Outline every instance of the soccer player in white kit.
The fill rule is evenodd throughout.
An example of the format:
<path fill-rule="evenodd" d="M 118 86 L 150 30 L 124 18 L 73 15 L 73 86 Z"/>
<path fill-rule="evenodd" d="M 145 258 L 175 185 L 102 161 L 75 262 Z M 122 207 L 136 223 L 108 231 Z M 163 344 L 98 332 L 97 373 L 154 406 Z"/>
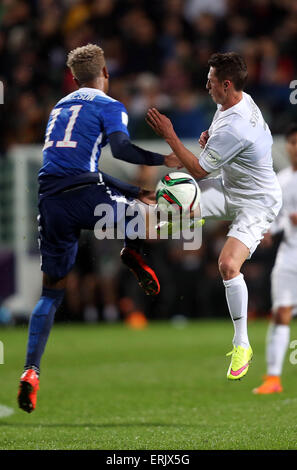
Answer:
<path fill-rule="evenodd" d="M 247 324 L 248 291 L 244 278 L 240 270 L 244 261 L 250 257 L 276 217 L 282 205 L 281 189 L 273 169 L 271 152 L 272 138 L 270 131 L 264 120 L 260 110 L 249 95 L 243 92 L 247 77 L 247 67 L 242 57 L 236 53 L 213 54 L 209 61 L 209 70 L 206 88 L 214 101 L 218 106 L 210 128 L 201 134 L 199 142 L 203 149 L 199 157 L 186 149 L 176 134 L 170 120 L 153 108 L 148 111 L 147 122 L 159 136 L 163 137 L 191 175 L 198 180 L 201 191 L 201 215 L 204 219 L 231 220 L 226 242 L 219 256 L 218 264 L 225 288 L 227 302 L 234 327 L 233 350 L 229 353 L 231 361 L 227 374 L 227 379 L 238 380 L 247 373 L 253 353 L 248 339 Z M 220 177 L 204 178 L 216 170 L 220 170 Z"/>
<path fill-rule="evenodd" d="M 283 238 L 278 249 L 277 255 L 271 278 L 272 309 L 273 313 L 272 321 L 268 329 L 266 349 L 267 374 L 262 385 L 252 391 L 256 394 L 265 394 L 278 393 L 283 391 L 280 376 L 281 378 L 284 360 L 288 348 L 290 333 L 290 322 L 293 314 L 296 313 L 297 301 L 297 189 L 297 124 L 292 124 L 286 134 L 286 146 L 291 165 L 278 173 L 278 177 L 283 193 L 283 206 L 275 221 L 272 225 L 269 232 L 265 234 L 266 244 L 271 240 L 272 236 L 278 232 L 283 231 Z"/>

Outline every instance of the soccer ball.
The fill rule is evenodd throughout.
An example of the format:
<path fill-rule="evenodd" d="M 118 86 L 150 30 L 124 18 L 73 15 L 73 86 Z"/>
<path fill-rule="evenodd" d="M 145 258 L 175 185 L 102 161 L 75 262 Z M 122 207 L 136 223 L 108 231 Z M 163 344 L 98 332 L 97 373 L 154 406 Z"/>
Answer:
<path fill-rule="evenodd" d="M 156 198 L 158 206 L 161 212 L 167 212 L 184 213 L 192 211 L 198 206 L 200 199 L 200 189 L 194 178 L 188 174 L 180 172 L 173 172 L 163 177 L 158 183 L 156 187 Z"/>

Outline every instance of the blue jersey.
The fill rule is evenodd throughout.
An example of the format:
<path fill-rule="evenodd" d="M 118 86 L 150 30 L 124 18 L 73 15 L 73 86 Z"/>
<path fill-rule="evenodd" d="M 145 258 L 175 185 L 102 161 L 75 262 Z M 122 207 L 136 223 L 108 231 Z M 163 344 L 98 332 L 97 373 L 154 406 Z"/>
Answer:
<path fill-rule="evenodd" d="M 46 130 L 43 152 L 43 165 L 39 173 L 39 177 L 50 175 L 62 176 L 71 175 L 78 175 L 82 173 L 98 171 L 98 162 L 102 148 L 107 142 L 108 135 L 114 132 L 124 132 L 129 136 L 127 127 L 128 121 L 127 111 L 122 103 L 113 99 L 98 89 L 90 88 L 82 88 L 68 95 L 59 101 L 53 109 L 50 115 Z"/>

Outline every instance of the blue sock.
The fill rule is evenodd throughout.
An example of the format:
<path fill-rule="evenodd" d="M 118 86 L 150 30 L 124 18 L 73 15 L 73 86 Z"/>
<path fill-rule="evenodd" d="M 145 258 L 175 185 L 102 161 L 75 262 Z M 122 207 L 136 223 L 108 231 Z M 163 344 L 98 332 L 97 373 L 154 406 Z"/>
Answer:
<path fill-rule="evenodd" d="M 39 372 L 40 363 L 54 319 L 55 313 L 62 301 L 64 296 L 64 288 L 63 290 L 44 288 L 43 287 L 41 296 L 32 313 L 29 326 L 29 334 L 25 369 L 31 366 Z"/>

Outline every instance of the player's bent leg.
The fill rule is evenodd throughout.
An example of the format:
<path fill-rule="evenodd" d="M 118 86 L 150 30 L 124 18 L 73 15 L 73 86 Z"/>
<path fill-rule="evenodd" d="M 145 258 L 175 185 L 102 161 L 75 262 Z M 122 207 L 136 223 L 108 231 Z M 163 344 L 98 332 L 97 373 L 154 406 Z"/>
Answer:
<path fill-rule="evenodd" d="M 151 228 L 150 214 L 151 202 L 154 202 L 153 195 L 151 191 L 147 199 L 142 199 L 138 206 L 144 226 L 140 228 L 142 237 L 135 238 L 133 239 L 128 237 L 131 235 L 126 225 L 126 230 L 125 245 L 120 254 L 123 264 L 129 268 L 137 280 L 140 287 L 144 290 L 146 295 L 157 295 L 160 291 L 160 284 L 157 276 L 154 270 L 146 263 L 144 255 L 143 244 L 143 239 L 149 239 Z"/>
<path fill-rule="evenodd" d="M 290 323 L 292 318 L 293 308 L 292 306 L 279 306 L 277 310 L 275 315 L 274 322 L 277 325 L 282 325 L 289 326 Z"/>
<path fill-rule="evenodd" d="M 122 249 L 121 254 L 120 254 L 122 262 L 129 268 L 136 278 L 139 284 L 144 290 L 147 295 L 155 295 L 159 294 L 160 290 L 160 286 L 159 281 L 153 269 L 147 265 L 142 255 L 134 249 L 128 246 L 127 246 Z"/>
<path fill-rule="evenodd" d="M 220 254 L 218 262 L 219 268 L 222 278 L 226 281 L 232 279 L 240 274 L 240 270 L 242 265 L 249 255 L 249 250 L 246 245 L 236 238 L 232 237 L 228 237 Z"/>
<path fill-rule="evenodd" d="M 115 187 L 109 188 L 99 186 L 94 190 L 94 205 L 101 203 L 107 204 L 114 210 L 110 211 L 112 217 L 105 219 L 106 228 L 114 227 L 115 223 L 125 238 L 125 245 L 120 254 L 122 262 L 130 269 L 135 276 L 139 284 L 144 290 L 147 295 L 155 295 L 159 293 L 160 289 L 160 285 L 157 277 L 153 269 L 146 264 L 143 255 L 143 241 L 148 238 L 146 229 L 148 225 L 146 220 L 147 208 L 155 203 L 155 193 L 152 191 L 140 190 L 137 198 L 127 197 Z"/>
<path fill-rule="evenodd" d="M 283 391 L 281 380 L 281 376 L 283 367 L 284 359 L 289 345 L 290 329 L 289 325 L 292 317 L 292 306 L 281 306 L 277 308 L 274 316 L 273 321 L 269 326 L 267 334 L 266 347 L 266 351 L 267 373 L 264 377 L 263 383 L 258 387 L 252 390 L 254 394 L 268 394 L 279 393 Z"/>
<path fill-rule="evenodd" d="M 160 286 L 159 281 L 155 272 L 147 263 L 145 259 L 143 247 L 143 241 L 150 238 L 151 228 L 150 229 L 151 222 L 150 218 L 154 205 L 155 200 L 153 192 L 146 191 L 142 191 L 146 197 L 137 202 L 135 207 L 138 219 L 137 226 L 137 236 L 135 236 L 135 224 L 130 225 L 129 219 L 125 223 L 125 245 L 120 254 L 122 262 L 127 266 L 136 278 L 140 286 L 145 292 L 146 295 L 157 295 L 160 291 Z"/>
<path fill-rule="evenodd" d="M 231 380 L 238 380 L 245 376 L 248 370 L 253 354 L 252 349 L 249 343 L 247 328 L 247 317 L 248 295 L 247 287 L 243 276 L 240 272 L 241 266 L 249 254 L 249 249 L 239 240 L 229 236 L 223 248 L 218 261 L 220 271 L 225 288 L 227 303 L 234 327 L 233 350 L 226 355 L 231 357 L 231 361 L 227 373 L 227 378 Z"/>
<path fill-rule="evenodd" d="M 29 331 L 26 360 L 24 370 L 20 380 L 18 396 L 18 403 L 20 408 L 29 413 L 30 413 L 36 408 L 37 393 L 39 386 L 40 363 L 49 335 L 54 319 L 55 313 L 62 301 L 64 296 L 64 290 L 66 282 L 66 277 L 58 280 L 52 279 L 44 273 L 43 282 L 43 286 L 41 296 L 34 309 L 30 318 Z"/>

